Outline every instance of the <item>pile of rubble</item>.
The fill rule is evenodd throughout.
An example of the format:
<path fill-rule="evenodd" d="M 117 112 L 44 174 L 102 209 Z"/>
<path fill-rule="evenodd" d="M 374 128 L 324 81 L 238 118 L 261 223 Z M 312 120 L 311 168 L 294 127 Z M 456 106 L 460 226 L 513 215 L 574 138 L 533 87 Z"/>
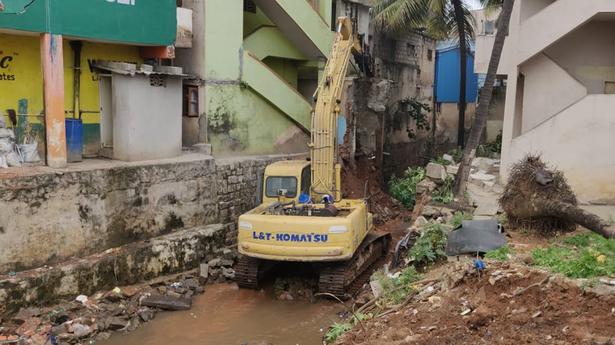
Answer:
<path fill-rule="evenodd" d="M 473 269 L 471 261 L 447 264 L 429 273 L 427 279 L 415 284 L 416 289 L 402 305 L 374 314 L 379 316 L 365 322 L 337 340 L 337 345 L 422 344 L 520 344 L 613 344 L 615 340 L 615 329 L 611 326 L 615 320 L 615 297 L 613 293 L 597 295 L 592 289 L 559 275 L 551 275 L 543 271 L 532 269 L 522 264 L 492 261 L 487 262 L 487 269 L 480 273 Z"/>
<path fill-rule="evenodd" d="M 133 331 L 143 323 L 154 319 L 159 311 L 170 311 L 187 310 L 191 308 L 193 296 L 204 293 L 206 283 L 221 283 L 234 279 L 235 272 L 232 268 L 236 258 L 235 252 L 226 248 L 222 257 L 213 259 L 201 265 L 200 269 L 173 276 L 159 278 L 146 284 L 124 287 L 117 287 L 108 291 L 99 292 L 91 296 L 81 295 L 70 301 L 47 307 L 34 307 L 22 308 L 17 314 L 0 319 L 0 343 L 29 344 L 37 345 L 63 343 L 72 344 L 103 340 L 109 338 L 112 332 Z"/>

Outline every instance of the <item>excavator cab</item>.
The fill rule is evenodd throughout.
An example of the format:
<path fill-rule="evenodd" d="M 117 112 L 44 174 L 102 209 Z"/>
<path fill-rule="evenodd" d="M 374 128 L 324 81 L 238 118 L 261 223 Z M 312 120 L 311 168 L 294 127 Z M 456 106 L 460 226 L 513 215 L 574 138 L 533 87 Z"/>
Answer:
<path fill-rule="evenodd" d="M 288 160 L 273 163 L 266 167 L 263 179 L 262 198 L 264 204 L 276 202 L 294 202 L 298 204 L 304 202 L 300 200 L 302 195 L 309 194 L 311 183 L 311 166 L 309 161 L 305 160 Z"/>

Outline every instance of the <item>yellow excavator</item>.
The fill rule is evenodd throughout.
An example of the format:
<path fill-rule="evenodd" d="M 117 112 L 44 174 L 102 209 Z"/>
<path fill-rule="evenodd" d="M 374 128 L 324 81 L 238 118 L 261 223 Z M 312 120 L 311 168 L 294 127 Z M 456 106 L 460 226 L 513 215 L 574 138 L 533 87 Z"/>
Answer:
<path fill-rule="evenodd" d="M 337 30 L 331 55 L 326 65 L 321 82 L 315 94 L 316 102 L 312 115 L 310 159 L 282 161 L 268 165 L 264 172 L 262 204 L 238 218 L 238 249 L 241 256 L 235 268 L 238 286 L 248 288 L 257 288 L 264 267 L 268 264 L 282 261 L 312 263 L 319 275 L 318 284 L 319 291 L 341 296 L 346 296 L 365 282 L 374 266 L 386 255 L 390 238 L 389 234 L 374 234 L 373 229 L 372 214 L 369 213 L 367 200 L 342 199 L 341 186 L 341 166 L 338 162 L 337 125 L 344 82 L 351 57 L 361 51 L 361 46 L 349 18 L 343 17 L 337 19 Z"/>

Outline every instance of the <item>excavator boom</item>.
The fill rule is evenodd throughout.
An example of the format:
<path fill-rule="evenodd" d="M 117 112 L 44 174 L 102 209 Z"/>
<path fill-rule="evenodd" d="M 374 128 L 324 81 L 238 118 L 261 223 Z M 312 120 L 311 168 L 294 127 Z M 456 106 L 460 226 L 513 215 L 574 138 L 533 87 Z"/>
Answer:
<path fill-rule="evenodd" d="M 312 179 L 311 195 L 314 200 L 319 200 L 325 195 L 331 195 L 337 200 L 341 200 L 341 188 L 339 179 L 340 168 L 337 162 L 336 142 L 337 138 L 337 120 L 341 110 L 340 105 L 344 82 L 352 53 L 359 53 L 361 49 L 359 42 L 354 32 L 351 20 L 345 16 L 337 19 L 337 31 L 331 55 L 325 66 L 324 75 L 318 88 L 316 103 L 312 117 L 311 143 L 310 147 L 312 167 L 311 179 Z"/>

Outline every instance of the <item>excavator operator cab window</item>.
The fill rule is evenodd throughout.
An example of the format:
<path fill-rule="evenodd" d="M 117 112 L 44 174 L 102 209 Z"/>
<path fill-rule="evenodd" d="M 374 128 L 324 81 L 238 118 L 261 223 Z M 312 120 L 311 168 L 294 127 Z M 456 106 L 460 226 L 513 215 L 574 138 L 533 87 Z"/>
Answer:
<path fill-rule="evenodd" d="M 303 194 L 310 195 L 311 181 L 311 168 L 312 167 L 308 166 L 302 170 L 301 179 L 301 193 Z"/>
<path fill-rule="evenodd" d="M 270 198 L 275 198 L 279 196 L 283 196 L 289 198 L 293 198 L 297 196 L 297 178 L 290 176 L 273 176 L 267 178 L 266 183 L 266 196 Z"/>

